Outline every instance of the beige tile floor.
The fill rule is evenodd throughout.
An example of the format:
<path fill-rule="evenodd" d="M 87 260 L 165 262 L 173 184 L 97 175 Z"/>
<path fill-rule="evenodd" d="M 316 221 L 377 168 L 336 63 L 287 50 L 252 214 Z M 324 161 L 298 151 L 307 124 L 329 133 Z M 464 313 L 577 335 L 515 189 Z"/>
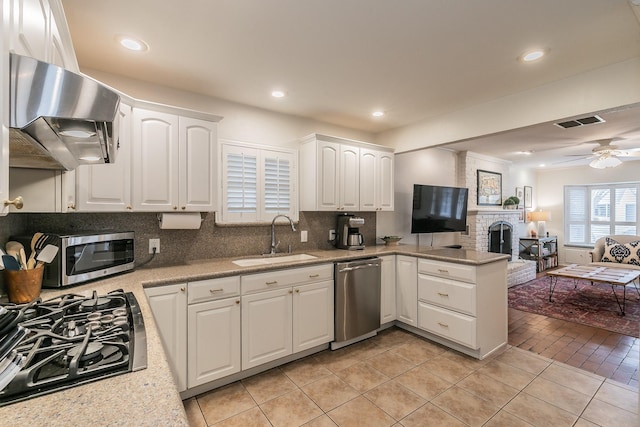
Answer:
<path fill-rule="evenodd" d="M 482 361 L 461 354 L 397 328 L 391 328 L 368 340 L 336 351 L 325 351 L 184 401 L 191 426 L 393 426 L 535 426 L 620 427 L 640 425 L 638 410 L 638 392 L 635 388 L 512 346 L 499 355 Z"/>

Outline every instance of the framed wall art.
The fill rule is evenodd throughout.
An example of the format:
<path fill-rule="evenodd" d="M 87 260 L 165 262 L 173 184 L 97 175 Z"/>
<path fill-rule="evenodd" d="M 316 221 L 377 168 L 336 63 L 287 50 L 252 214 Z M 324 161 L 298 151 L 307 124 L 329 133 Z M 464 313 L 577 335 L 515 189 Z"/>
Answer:
<path fill-rule="evenodd" d="M 477 205 L 482 206 L 480 205 L 502 206 L 502 175 L 499 173 L 483 170 L 477 170 Z"/>
<path fill-rule="evenodd" d="M 532 187 L 530 186 L 524 186 L 524 205 L 525 209 L 532 208 Z"/>
<path fill-rule="evenodd" d="M 520 208 L 524 206 L 524 191 L 523 187 L 516 187 L 515 191 L 515 195 L 519 200 L 520 201 L 518 206 L 520 207 Z"/>

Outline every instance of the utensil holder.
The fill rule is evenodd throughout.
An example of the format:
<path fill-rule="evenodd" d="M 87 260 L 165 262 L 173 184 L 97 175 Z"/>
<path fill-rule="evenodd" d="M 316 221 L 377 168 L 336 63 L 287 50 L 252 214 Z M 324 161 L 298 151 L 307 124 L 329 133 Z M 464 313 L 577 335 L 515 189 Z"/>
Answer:
<path fill-rule="evenodd" d="M 44 268 L 42 266 L 37 268 L 25 270 L 3 270 L 6 289 L 8 296 L 10 302 L 19 304 L 23 303 L 27 303 L 32 301 L 39 297 L 41 289 Z"/>

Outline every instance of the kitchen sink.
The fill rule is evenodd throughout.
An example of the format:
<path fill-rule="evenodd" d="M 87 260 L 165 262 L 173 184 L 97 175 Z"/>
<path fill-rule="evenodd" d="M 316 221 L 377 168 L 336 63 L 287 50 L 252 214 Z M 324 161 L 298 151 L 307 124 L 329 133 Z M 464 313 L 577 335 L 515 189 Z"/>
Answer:
<path fill-rule="evenodd" d="M 247 258 L 235 260 L 231 261 L 238 266 L 245 267 L 263 265 L 268 265 L 287 262 L 296 261 L 301 261 L 315 259 L 318 257 L 312 255 L 306 254 L 293 254 L 291 255 L 266 255 L 261 257 L 255 258 Z"/>

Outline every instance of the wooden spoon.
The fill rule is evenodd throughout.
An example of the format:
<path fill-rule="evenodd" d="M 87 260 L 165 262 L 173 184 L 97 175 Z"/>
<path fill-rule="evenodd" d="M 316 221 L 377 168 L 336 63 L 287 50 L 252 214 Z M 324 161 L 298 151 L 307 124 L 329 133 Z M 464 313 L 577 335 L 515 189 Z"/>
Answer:
<path fill-rule="evenodd" d="M 27 268 L 32 270 L 35 266 L 36 262 L 36 244 L 39 239 L 43 236 L 44 236 L 44 233 L 39 232 L 35 232 L 33 236 L 30 243 L 31 248 L 31 252 L 29 258 L 27 262 Z"/>

